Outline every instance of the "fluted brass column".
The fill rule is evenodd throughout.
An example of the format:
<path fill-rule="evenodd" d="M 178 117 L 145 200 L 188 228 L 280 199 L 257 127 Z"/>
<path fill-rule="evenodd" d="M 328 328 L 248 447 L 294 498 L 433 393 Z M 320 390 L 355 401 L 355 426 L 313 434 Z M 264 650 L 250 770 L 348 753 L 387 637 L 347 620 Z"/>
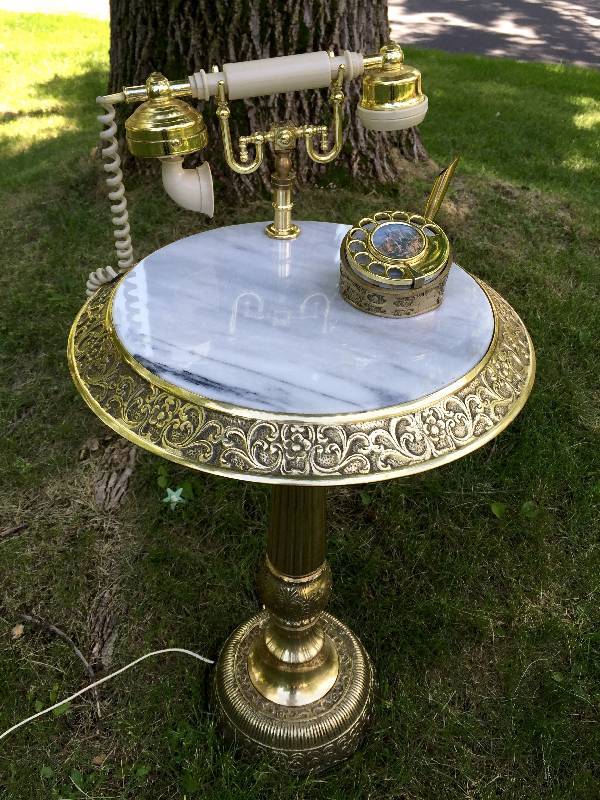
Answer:
<path fill-rule="evenodd" d="M 331 572 L 325 559 L 326 541 L 326 497 L 324 488 L 282 486 L 273 491 L 266 559 L 259 578 L 262 599 L 270 614 L 262 635 L 258 637 L 249 655 L 248 665 L 251 682 L 264 697 L 285 706 L 301 706 L 323 697 L 335 683 L 339 665 L 337 652 L 331 639 L 324 632 L 319 620 L 329 600 L 331 589 Z"/>
<path fill-rule="evenodd" d="M 249 754 L 262 754 L 298 773 L 323 769 L 351 754 L 357 746 L 368 714 L 372 692 L 372 672 L 369 659 L 359 641 L 345 625 L 325 611 L 331 592 L 331 574 L 326 559 L 326 491 L 323 487 L 277 486 L 273 488 L 266 557 L 259 576 L 259 585 L 265 608 L 233 633 L 224 646 L 217 664 L 215 683 L 215 711 L 223 732 Z"/>

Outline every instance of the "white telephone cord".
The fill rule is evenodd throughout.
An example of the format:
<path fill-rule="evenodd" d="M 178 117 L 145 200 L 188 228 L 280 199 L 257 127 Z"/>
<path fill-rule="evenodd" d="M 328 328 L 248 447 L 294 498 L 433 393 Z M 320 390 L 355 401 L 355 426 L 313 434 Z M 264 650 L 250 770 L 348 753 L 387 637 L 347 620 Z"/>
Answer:
<path fill-rule="evenodd" d="M 98 116 L 98 120 L 105 126 L 100 134 L 103 146 L 101 152 L 102 159 L 104 160 L 103 169 L 107 173 L 106 182 L 110 190 L 108 196 L 111 203 L 112 222 L 114 227 L 115 248 L 119 265 L 117 270 L 110 266 L 98 269 L 90 273 L 86 286 L 86 295 L 91 296 L 103 284 L 109 282 L 128 269 L 133 265 L 133 252 L 130 231 L 129 219 L 122 171 L 120 167 L 121 161 L 118 151 L 118 143 L 116 137 L 117 127 L 114 121 L 115 117 L 115 107 L 107 98 L 100 96 L 95 101 L 107 112 Z"/>
<path fill-rule="evenodd" d="M 47 714 L 98 686 L 106 682 L 128 670 L 139 663 L 153 656 L 169 653 L 180 653 L 190 656 L 212 666 L 215 662 L 203 656 L 183 648 L 168 648 L 150 652 L 142 656 L 125 666 L 89 685 L 68 697 L 41 711 L 23 720 L 0 734 L 0 741 L 12 733 L 26 724 L 42 716 Z"/>

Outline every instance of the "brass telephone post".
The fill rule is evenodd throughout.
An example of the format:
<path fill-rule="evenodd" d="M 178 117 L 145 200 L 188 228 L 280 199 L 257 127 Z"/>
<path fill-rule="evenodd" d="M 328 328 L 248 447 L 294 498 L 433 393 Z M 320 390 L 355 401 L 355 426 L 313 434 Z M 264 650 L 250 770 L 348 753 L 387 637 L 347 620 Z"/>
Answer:
<path fill-rule="evenodd" d="M 292 152 L 298 140 L 304 139 L 307 152 L 310 158 L 317 163 L 328 163 L 336 158 L 341 151 L 343 127 L 342 109 L 344 98 L 342 88 L 345 68 L 342 64 L 330 88 L 330 100 L 333 111 L 333 144 L 328 151 L 328 125 L 308 124 L 297 126 L 290 123 L 276 124 L 266 131 L 239 137 L 239 163 L 234 154 L 229 123 L 230 112 L 224 82 L 220 80 L 218 87 L 216 113 L 219 119 L 226 162 L 231 169 L 241 174 L 248 174 L 255 171 L 262 164 L 264 157 L 264 144 L 268 141 L 272 146 L 275 157 L 275 169 L 272 176 L 274 219 L 265 229 L 268 236 L 275 239 L 295 239 L 300 233 L 300 227 L 292 221 L 292 188 L 294 177 Z M 255 146 L 255 158 L 249 163 L 248 144 Z M 315 148 L 314 136 L 320 136 L 320 152 Z"/>

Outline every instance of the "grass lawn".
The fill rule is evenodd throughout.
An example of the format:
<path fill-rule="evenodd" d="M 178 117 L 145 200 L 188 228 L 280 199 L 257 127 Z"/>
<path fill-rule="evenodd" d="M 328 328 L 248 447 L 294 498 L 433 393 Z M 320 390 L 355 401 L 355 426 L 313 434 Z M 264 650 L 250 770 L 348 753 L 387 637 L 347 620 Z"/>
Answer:
<path fill-rule="evenodd" d="M 208 703 L 212 669 L 179 656 L 149 661 L 100 689 L 102 719 L 96 721 L 92 698 L 31 724 L 0 744 L 0 799 L 115 798 L 232 800 L 318 798 L 595 800 L 600 796 L 599 457 L 598 375 L 600 198 L 600 73 L 579 69 L 411 50 L 409 60 L 422 68 L 432 109 L 421 130 L 432 157 L 441 165 L 461 151 L 461 171 L 439 219 L 451 234 L 459 262 L 495 286 L 521 314 L 536 345 L 539 377 L 524 413 L 494 443 L 461 460 L 421 476 L 358 489 L 332 490 L 330 556 L 335 584 L 332 612 L 350 623 L 373 657 L 379 679 L 374 718 L 365 744 L 349 762 L 318 778 L 295 779 L 262 763 L 241 764 L 216 736 Z M 115 628 L 114 669 L 151 649 L 177 645 L 214 657 L 227 634 L 258 607 L 254 576 L 263 551 L 268 492 L 265 487 L 194 474 L 167 464 L 166 481 L 173 488 L 189 480 L 195 498 L 173 513 L 162 503 L 165 462 L 140 452 L 125 503 L 111 513 L 98 511 L 93 498 L 103 456 L 88 453 L 95 437 L 104 448 L 106 431 L 80 399 L 69 378 L 64 348 L 70 324 L 82 302 L 87 272 L 114 261 L 107 200 L 98 161 L 91 156 L 97 137 L 95 97 L 106 85 L 108 26 L 90 19 L 0 13 L 0 222 L 2 235 L 0 379 L 0 531 L 27 526 L 0 539 L 0 731 L 87 683 L 87 677 L 69 645 L 27 624 L 21 636 L 12 633 L 22 610 L 39 616 L 68 633 L 88 657 L 102 619 Z M 435 167 L 405 168 L 397 185 L 354 188 L 333 170 L 318 190 L 298 196 L 297 217 L 351 221 L 378 207 L 421 207 Z M 137 257 L 207 225 L 171 204 L 152 177 L 127 180 Z M 269 218 L 268 198 L 233 209 L 220 199 L 214 225 Z"/>

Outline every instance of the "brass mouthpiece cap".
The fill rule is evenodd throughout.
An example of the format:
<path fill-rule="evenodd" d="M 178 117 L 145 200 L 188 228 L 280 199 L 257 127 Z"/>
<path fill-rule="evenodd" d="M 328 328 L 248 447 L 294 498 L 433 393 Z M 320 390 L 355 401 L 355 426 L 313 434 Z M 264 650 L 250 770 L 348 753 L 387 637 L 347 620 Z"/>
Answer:
<path fill-rule="evenodd" d="M 125 122 L 127 143 L 131 153 L 136 156 L 151 157 L 182 156 L 202 149 L 207 145 L 208 139 L 207 129 L 201 114 L 185 102 L 173 97 L 169 82 L 161 73 L 152 73 L 146 83 L 149 100 L 141 104 Z"/>

